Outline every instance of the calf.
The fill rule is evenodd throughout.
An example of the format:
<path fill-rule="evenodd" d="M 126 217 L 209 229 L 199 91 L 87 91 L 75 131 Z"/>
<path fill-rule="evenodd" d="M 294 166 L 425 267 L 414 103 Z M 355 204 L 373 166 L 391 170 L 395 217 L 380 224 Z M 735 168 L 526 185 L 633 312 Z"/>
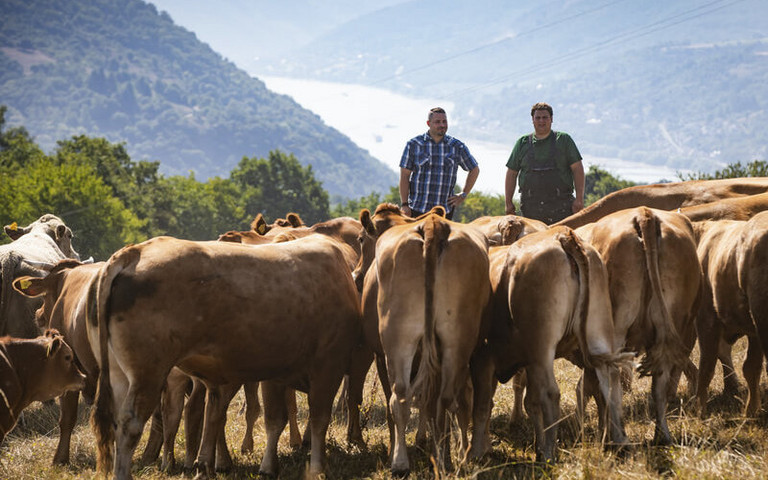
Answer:
<path fill-rule="evenodd" d="M 33 339 L 20 339 L 9 337 L 0 338 L 0 393 L 3 397 L 0 401 L 0 445 L 8 432 L 13 429 L 22 410 L 34 401 L 47 401 L 69 391 L 82 389 L 85 384 L 85 376 L 78 370 L 72 351 L 57 331 L 51 329 L 46 331 L 44 335 Z"/>

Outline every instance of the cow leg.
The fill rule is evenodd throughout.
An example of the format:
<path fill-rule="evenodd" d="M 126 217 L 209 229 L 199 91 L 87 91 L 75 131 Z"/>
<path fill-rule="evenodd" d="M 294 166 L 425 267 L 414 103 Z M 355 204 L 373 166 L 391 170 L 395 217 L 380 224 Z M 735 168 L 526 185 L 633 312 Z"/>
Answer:
<path fill-rule="evenodd" d="M 606 404 L 601 391 L 598 378 L 595 369 L 586 367 L 583 371 L 576 389 L 577 413 L 579 422 L 583 425 L 586 407 L 590 399 L 594 399 L 597 406 L 598 414 L 598 431 L 605 432 L 605 422 L 607 413 Z"/>
<path fill-rule="evenodd" d="M 460 447 L 462 462 L 465 462 L 470 446 L 468 433 L 471 420 L 472 412 L 473 387 L 469 376 L 464 386 L 459 393 L 458 402 L 457 418 L 461 436 L 460 439 L 461 442 Z"/>
<path fill-rule="evenodd" d="M 118 480 L 131 478 L 131 463 L 134 451 L 143 432 L 144 425 L 160 402 L 164 379 L 153 383 L 151 378 L 145 374 L 141 384 L 131 383 L 128 389 L 125 399 L 117 417 L 116 445 L 114 471 L 114 478 Z"/>
<path fill-rule="evenodd" d="M 219 389 L 221 396 L 219 405 L 220 411 L 219 413 L 221 420 L 216 437 L 216 448 L 215 471 L 229 471 L 232 467 L 233 463 L 226 441 L 225 430 L 226 432 L 227 411 L 232 399 L 240 388 L 240 384 L 227 384 Z"/>
<path fill-rule="evenodd" d="M 609 432 L 611 443 L 615 445 L 626 445 L 628 441 L 623 427 L 622 414 L 622 393 L 620 376 L 620 372 L 617 366 L 609 364 L 603 364 L 597 366 L 594 370 L 598 380 L 601 400 L 597 402 L 599 410 L 602 404 L 604 412 L 601 416 L 604 420 L 604 432 Z"/>
<path fill-rule="evenodd" d="M 405 438 L 407 425 L 410 415 L 410 399 L 408 394 L 410 389 L 410 378 L 412 363 L 416 350 L 416 345 L 401 345 L 402 355 L 395 358 L 387 357 L 387 370 L 390 376 L 389 380 L 392 391 L 390 398 L 390 406 L 394 422 L 394 446 L 392 450 L 392 460 L 391 471 L 393 476 L 407 476 L 410 470 Z"/>
<path fill-rule="evenodd" d="M 389 443 L 388 454 L 391 459 L 394 449 L 394 419 L 392 415 L 392 411 L 390 405 L 390 401 L 392 394 L 385 360 L 383 355 L 377 353 L 375 357 L 377 373 L 384 397 L 385 401 L 386 416 L 389 435 Z"/>
<path fill-rule="evenodd" d="M 222 387 L 218 387 L 206 384 L 207 388 L 205 406 L 205 414 L 204 418 L 201 442 L 196 462 L 196 468 L 200 475 L 207 475 L 210 479 L 215 473 L 215 457 L 217 441 L 221 425 L 224 421 L 222 417 L 222 404 L 227 405 Z"/>
<path fill-rule="evenodd" d="M 525 370 L 522 370 L 514 375 L 512 380 L 513 382 L 513 393 L 514 397 L 513 404 L 513 408 L 510 420 L 511 423 L 518 423 L 524 419 L 523 404 L 523 399 L 526 386 L 526 375 Z"/>
<path fill-rule="evenodd" d="M 285 392 L 285 402 L 287 410 L 289 426 L 289 444 L 294 449 L 298 449 L 305 445 L 309 445 L 310 441 L 310 429 L 309 422 L 307 425 L 303 435 L 302 435 L 298 424 L 297 417 L 298 410 L 296 398 L 297 392 L 296 390 L 288 388 Z"/>
<path fill-rule="evenodd" d="M 536 461 L 549 463 L 555 461 L 555 446 L 560 413 L 559 408 L 560 393 L 554 376 L 553 359 L 545 361 L 543 365 L 539 362 L 531 364 L 527 368 L 528 381 L 527 390 L 524 402 L 527 411 L 534 425 L 535 437 Z"/>
<path fill-rule="evenodd" d="M 747 355 L 742 367 L 742 371 L 748 388 L 747 400 L 745 410 L 745 415 L 751 417 L 755 416 L 759 410 L 761 405 L 759 384 L 762 368 L 763 352 L 758 339 L 754 337 L 749 337 Z"/>
<path fill-rule="evenodd" d="M 253 453 L 254 449 L 253 436 L 253 428 L 260 414 L 261 408 L 258 396 L 259 382 L 249 382 L 242 385 L 245 398 L 245 419 L 246 427 L 240 449 L 243 454 Z"/>
<path fill-rule="evenodd" d="M 163 394 L 162 409 L 163 451 L 161 466 L 161 470 L 167 472 L 173 469 L 175 465 L 175 440 L 179 427 L 184 408 L 184 402 L 186 390 L 190 380 L 189 376 L 177 369 L 172 369 L 171 374 L 168 376 L 166 389 Z"/>
<path fill-rule="evenodd" d="M 151 419 L 149 435 L 144 451 L 140 460 L 140 465 L 148 465 L 153 463 L 158 457 L 163 446 L 163 426 L 162 409 L 160 405 L 153 413 Z M 161 406 L 164 401 L 161 397 Z M 165 391 L 162 396 L 165 397 Z"/>
<path fill-rule="evenodd" d="M 206 389 L 203 383 L 197 379 L 193 379 L 193 388 L 187 400 L 184 411 L 186 449 L 184 467 L 186 469 L 192 469 L 196 460 L 201 442 Z"/>
<path fill-rule="evenodd" d="M 469 455 L 470 459 L 479 459 L 490 451 L 490 442 L 489 427 L 491 412 L 493 405 L 493 397 L 497 383 L 494 377 L 494 365 L 486 346 L 480 346 L 474 353 L 470 363 L 470 373 L 473 387 L 472 434 L 472 440 Z"/>
<path fill-rule="evenodd" d="M 373 353 L 370 349 L 363 346 L 358 346 L 353 352 L 353 358 L 351 361 L 349 374 L 345 380 L 347 387 L 347 394 L 346 398 L 347 406 L 347 442 L 351 445 L 355 445 L 362 449 L 366 447 L 360 423 L 360 406 L 363 400 L 363 390 L 367 374 L 373 359 Z"/>
<path fill-rule="evenodd" d="M 279 470 L 277 450 L 278 440 L 288 421 L 288 414 L 286 406 L 286 391 L 291 390 L 286 388 L 285 386 L 273 381 L 266 381 L 261 382 L 262 394 L 264 405 L 264 420 L 267 439 L 265 451 L 260 467 L 260 474 L 277 476 Z"/>
<path fill-rule="evenodd" d="M 653 372 L 651 392 L 654 402 L 656 419 L 655 426 L 654 443 L 658 445 L 672 445 L 672 437 L 669 431 L 666 417 L 670 378 L 670 371 L 667 367 L 663 367 L 660 372 Z"/>
<path fill-rule="evenodd" d="M 732 345 L 723 338 L 721 338 L 718 344 L 718 358 L 721 362 L 724 386 L 723 389 L 723 393 L 732 396 L 738 396 L 740 386 L 732 358 Z"/>
<path fill-rule="evenodd" d="M 339 365 L 340 369 L 332 365 L 328 365 L 319 372 L 312 376 L 309 394 L 309 422 L 311 434 L 310 459 L 309 470 L 307 476 L 311 478 L 326 478 L 322 475 L 325 468 L 326 460 L 326 437 L 332 413 L 334 398 L 344 375 L 344 367 Z"/>
<path fill-rule="evenodd" d="M 68 392 L 59 397 L 60 403 L 60 414 L 59 418 L 60 436 L 58 444 L 53 460 L 53 465 L 64 465 L 69 464 L 71 435 L 76 423 L 79 397 L 79 392 Z"/>
<path fill-rule="evenodd" d="M 722 326 L 715 318 L 714 308 L 710 305 L 697 316 L 697 331 L 700 351 L 699 368 L 697 383 L 697 398 L 700 414 L 702 417 L 706 415 L 706 406 L 708 398 L 708 388 L 713 377 L 718 350 L 718 346 L 722 333 Z"/>

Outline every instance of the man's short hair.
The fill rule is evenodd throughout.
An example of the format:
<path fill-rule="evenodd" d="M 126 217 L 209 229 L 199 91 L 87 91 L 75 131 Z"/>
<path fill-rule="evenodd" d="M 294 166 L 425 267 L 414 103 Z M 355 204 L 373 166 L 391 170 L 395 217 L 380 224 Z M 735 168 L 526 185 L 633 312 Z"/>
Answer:
<path fill-rule="evenodd" d="M 441 107 L 435 107 L 431 109 L 430 110 L 428 116 L 428 120 L 432 120 L 433 114 L 439 113 L 437 114 L 446 114 L 445 110 Z"/>
<path fill-rule="evenodd" d="M 531 109 L 531 116 L 533 117 L 536 111 L 539 110 L 545 110 L 549 112 L 551 118 L 552 116 L 553 118 L 553 111 L 552 107 L 548 104 L 546 103 L 541 102 L 534 104 Z"/>

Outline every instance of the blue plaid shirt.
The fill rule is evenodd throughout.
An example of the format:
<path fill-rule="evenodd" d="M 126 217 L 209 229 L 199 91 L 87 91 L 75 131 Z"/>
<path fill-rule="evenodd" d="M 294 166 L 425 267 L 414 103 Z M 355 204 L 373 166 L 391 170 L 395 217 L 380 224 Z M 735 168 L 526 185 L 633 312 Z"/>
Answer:
<path fill-rule="evenodd" d="M 428 132 L 409 140 L 404 150 L 399 166 L 411 171 L 410 179 L 409 202 L 411 209 L 420 212 L 426 212 L 434 206 L 441 205 L 450 211 L 447 201 L 453 192 L 457 177 L 457 170 L 460 165 L 464 171 L 472 171 L 478 164 L 464 143 L 457 139 L 447 135 L 438 143 L 435 143 Z"/>

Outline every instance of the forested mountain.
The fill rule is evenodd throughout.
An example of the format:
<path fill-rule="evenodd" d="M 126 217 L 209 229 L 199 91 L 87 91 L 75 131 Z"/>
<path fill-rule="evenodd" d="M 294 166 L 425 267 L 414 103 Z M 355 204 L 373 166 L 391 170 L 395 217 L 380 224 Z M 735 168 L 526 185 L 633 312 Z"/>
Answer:
<path fill-rule="evenodd" d="M 52 149 L 58 141 L 82 134 L 124 143 L 133 160 L 159 161 L 164 174 L 185 174 L 192 170 L 197 177 L 226 176 L 243 157 L 265 157 L 275 149 L 294 154 L 301 163 L 312 165 L 316 176 L 331 195 L 355 198 L 373 191 L 386 192 L 396 183 L 396 174 L 337 131 L 326 126 L 318 116 L 296 104 L 292 99 L 268 91 L 262 82 L 250 76 L 197 39 L 196 35 L 174 24 L 167 14 L 158 12 L 154 6 L 140 0 L 3 0 L 0 4 L 0 104 L 8 105 L 7 125 L 23 125 L 44 150 Z"/>
<path fill-rule="evenodd" d="M 286 76 L 369 85 L 453 103 L 452 120 L 461 123 L 464 136 L 512 144 L 517 136 L 530 130 L 529 106 L 540 100 L 555 106 L 555 128 L 570 132 L 584 154 L 667 166 L 674 169 L 711 171 L 731 162 L 747 162 L 768 157 L 768 60 L 768 2 L 762 0 L 523 0 L 512 2 L 504 0 L 413 0 L 381 5 L 380 9 L 348 19 L 337 16 L 334 27 L 291 51 L 275 56 L 257 38 L 227 43 L 187 17 L 183 25 L 205 34 L 222 54 L 243 59 L 236 53 L 247 48 L 254 60 L 241 65 L 254 75 Z M 295 24 L 301 24 L 311 12 L 309 0 L 274 5 L 268 12 L 270 19 L 284 18 L 286 10 L 293 12 Z M 156 0 L 169 9 L 171 16 L 188 17 L 179 11 L 180 0 Z M 246 0 L 228 0 L 229 9 L 245 9 Z M 209 14 L 221 22 L 227 11 Z M 198 9 L 205 0 L 187 0 Z"/>

